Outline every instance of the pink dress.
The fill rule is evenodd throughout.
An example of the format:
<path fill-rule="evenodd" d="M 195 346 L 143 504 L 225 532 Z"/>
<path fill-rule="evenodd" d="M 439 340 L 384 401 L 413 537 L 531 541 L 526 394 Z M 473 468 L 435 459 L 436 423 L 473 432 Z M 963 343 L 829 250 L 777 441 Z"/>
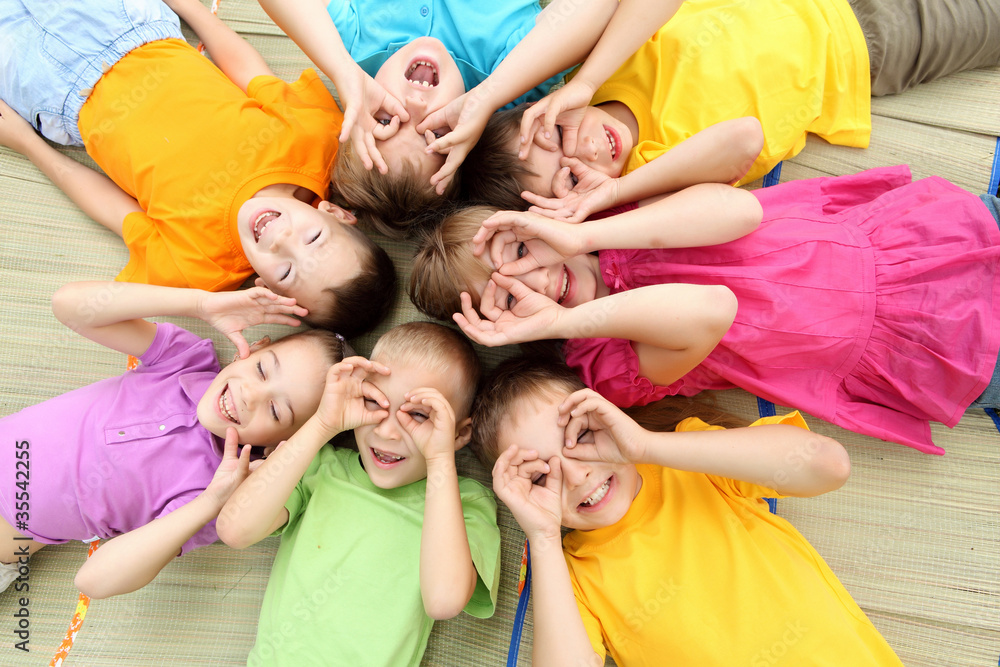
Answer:
<path fill-rule="evenodd" d="M 621 406 L 645 404 L 671 394 L 693 395 L 702 390 L 740 387 L 781 405 L 793 406 L 848 429 L 940 455 L 945 452 L 931 442 L 928 419 L 953 426 L 989 383 L 1000 348 L 1000 229 L 980 199 L 938 177 L 912 183 L 907 166 L 873 169 L 853 176 L 795 181 L 753 192 L 763 205 L 764 221 L 756 232 L 727 244 L 691 249 L 602 251 L 599 258 L 604 280 L 613 293 L 647 285 L 667 283 L 725 284 L 736 294 L 739 304 L 735 322 L 717 347 L 700 365 L 670 386 L 656 386 L 638 373 L 638 360 L 629 341 L 621 339 L 575 339 L 566 342 L 566 359 L 587 384 Z"/>

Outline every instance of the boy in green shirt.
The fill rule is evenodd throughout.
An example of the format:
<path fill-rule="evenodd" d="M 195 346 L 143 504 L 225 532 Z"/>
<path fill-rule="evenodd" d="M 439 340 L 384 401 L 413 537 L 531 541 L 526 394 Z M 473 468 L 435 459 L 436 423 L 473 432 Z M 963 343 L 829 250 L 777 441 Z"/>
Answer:
<path fill-rule="evenodd" d="M 471 406 L 480 372 L 474 350 L 461 334 L 435 323 L 415 322 L 396 327 L 379 340 L 369 360 L 354 356 L 331 368 L 318 412 L 291 438 L 276 449 L 224 508 L 217 525 L 222 541 L 241 549 L 274 532 L 282 536 L 261 612 L 256 643 L 247 661 L 251 665 L 343 664 L 419 665 L 434 619 L 451 618 L 463 610 L 477 617 L 490 617 L 494 611 L 498 581 L 500 539 L 492 491 L 472 480 L 457 477 L 454 453 L 471 439 Z M 323 446 L 334 436 L 353 428 L 359 451 Z"/>

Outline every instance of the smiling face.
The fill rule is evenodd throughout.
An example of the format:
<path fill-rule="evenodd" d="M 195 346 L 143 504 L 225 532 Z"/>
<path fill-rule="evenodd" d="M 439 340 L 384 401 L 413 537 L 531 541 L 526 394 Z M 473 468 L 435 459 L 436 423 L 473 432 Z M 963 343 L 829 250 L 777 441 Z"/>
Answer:
<path fill-rule="evenodd" d="M 317 208 L 291 197 L 252 197 L 240 207 L 237 217 L 239 237 L 248 261 L 269 289 L 280 295 L 294 297 L 298 304 L 312 311 L 320 309 L 326 289 L 341 286 L 360 273 L 361 265 L 358 242 L 346 227 L 356 221 L 353 215 L 325 201 Z"/>
<path fill-rule="evenodd" d="M 571 154 L 563 151 L 562 132 L 560 123 L 564 116 L 557 117 L 557 136 L 553 138 L 561 147 L 554 151 L 547 150 L 538 144 L 543 131 L 540 127 L 536 132 L 532 146 L 524 162 L 526 167 L 537 175 L 526 175 L 519 179 L 524 189 L 545 197 L 563 197 L 575 186 L 575 176 L 559 173 L 561 168 L 560 159 L 565 156 L 577 158 L 586 166 L 614 178 L 621 176 L 634 143 L 631 132 L 625 124 L 599 107 L 587 106 L 579 128 L 575 150 Z M 519 140 L 515 137 L 509 148 L 516 155 L 519 148 Z"/>
<path fill-rule="evenodd" d="M 372 358 L 389 366 L 391 372 L 389 376 L 375 375 L 369 379 L 389 400 L 388 416 L 377 424 L 358 427 L 354 432 L 362 463 L 372 482 L 381 489 L 397 488 L 427 477 L 426 460 L 408 433 L 401 425 L 397 417 L 398 410 L 406 401 L 405 396 L 407 392 L 423 387 L 430 387 L 439 390 L 455 412 L 458 422 L 456 426 L 455 449 L 460 449 L 468 440 L 470 419 L 463 412 L 462 390 L 457 373 L 441 370 L 430 370 L 423 365 L 412 362 Z M 429 413 L 415 410 L 409 413 L 418 422 L 425 421 Z M 368 405 L 373 410 L 381 409 L 373 400 Z"/>
<path fill-rule="evenodd" d="M 319 343 L 308 338 L 277 342 L 253 353 L 246 359 L 238 359 L 221 370 L 198 403 L 197 414 L 199 422 L 212 433 L 224 439 L 227 427 L 236 427 L 240 443 L 261 446 L 270 446 L 290 437 L 317 409 L 324 385 L 328 363 L 317 363 L 318 359 L 326 360 L 327 354 Z"/>
<path fill-rule="evenodd" d="M 537 451 L 541 459 L 546 461 L 559 456 L 562 473 L 562 526 L 580 530 L 591 530 L 612 525 L 624 517 L 642 485 L 635 465 L 585 461 L 567 457 L 563 454 L 564 428 L 558 425 L 558 407 L 570 394 L 566 391 L 552 387 L 517 400 L 506 419 L 501 423 L 498 435 L 498 450 L 503 451 L 512 445 Z M 593 442 L 593 432 L 586 431 L 580 435 L 580 442 Z M 544 483 L 544 478 L 537 474 L 532 483 Z"/>
<path fill-rule="evenodd" d="M 582 254 L 557 263 L 536 268 L 523 274 L 513 276 L 535 292 L 545 295 L 563 307 L 571 308 L 604 296 L 610 293 L 601 276 L 598 256 L 588 254 Z M 514 241 L 504 244 L 501 254 L 504 263 L 511 262 L 531 254 L 532 248 L 537 247 L 536 242 L 530 240 L 526 242 Z M 495 293 L 494 303 L 503 310 L 509 310 L 515 306 L 516 299 L 505 290 L 498 287 Z M 486 286 L 486 281 L 477 276 L 472 282 L 473 289 L 480 299 Z M 489 256 L 485 253 L 477 259 L 491 271 L 497 270 Z"/>
<path fill-rule="evenodd" d="M 415 130 L 428 114 L 441 108 L 465 92 L 464 82 L 455 61 L 440 41 L 430 37 L 421 37 L 411 42 L 389 57 L 373 78 L 405 106 L 410 117 L 406 123 L 402 123 L 392 137 L 376 140 L 376 145 L 392 172 L 401 170 L 404 158 L 415 166 L 417 178 L 429 185 L 430 177 L 444 164 L 445 156 L 440 154 L 426 154 L 423 149 L 436 138 L 449 131 L 447 127 L 433 128 L 423 135 Z M 391 118 L 384 114 L 376 120 L 388 125 Z"/>

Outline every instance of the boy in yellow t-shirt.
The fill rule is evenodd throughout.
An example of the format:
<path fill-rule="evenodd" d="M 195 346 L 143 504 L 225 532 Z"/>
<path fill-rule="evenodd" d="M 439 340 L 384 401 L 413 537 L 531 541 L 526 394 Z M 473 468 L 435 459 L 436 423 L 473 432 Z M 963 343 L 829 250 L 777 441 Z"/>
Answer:
<path fill-rule="evenodd" d="M 0 66 L 0 143 L 27 156 L 91 217 L 122 237 L 131 253 L 119 280 L 219 291 L 236 288 L 256 272 L 260 282 L 281 295 L 292 296 L 309 311 L 307 321 L 351 336 L 372 328 L 388 310 L 395 276 L 386 253 L 354 227 L 354 215 L 325 201 L 343 115 L 316 73 L 309 69 L 292 85 L 275 78 L 260 55 L 196 0 L 113 2 L 101 0 L 27 7 L 17 0 L 0 1 L 0 39 L 6 46 Z M 56 151 L 32 131 L 32 126 L 47 138 L 66 145 L 83 145 L 107 177 Z M 214 65 L 183 40 L 176 11 L 195 29 L 215 61 Z"/>
<path fill-rule="evenodd" d="M 587 207 L 633 202 L 648 196 L 648 183 L 672 183 L 671 191 L 719 177 L 710 170 L 714 151 L 731 139 L 729 133 L 674 162 L 657 160 L 700 131 L 739 117 L 756 116 L 764 132 L 761 149 L 732 180 L 746 183 L 762 177 L 778 163 L 801 152 L 808 132 L 835 144 L 867 148 L 871 130 L 870 95 L 898 92 L 915 84 L 966 69 L 1000 64 L 1000 6 L 976 0 L 958 0 L 943 7 L 937 0 L 915 0 L 904 8 L 879 0 L 690 0 L 636 52 L 596 51 L 566 86 L 526 111 L 524 107 L 494 115 L 463 169 L 463 186 L 467 197 L 504 208 L 523 209 L 522 189 L 531 204 L 565 210 L 608 177 L 616 180 L 611 204 L 605 194 Z M 630 35 L 608 29 L 597 45 L 627 43 Z"/>
<path fill-rule="evenodd" d="M 850 460 L 840 443 L 808 431 L 799 413 L 762 419 L 749 428 L 720 429 L 695 418 L 682 419 L 673 433 L 648 431 L 582 383 L 567 367 L 523 358 L 502 363 L 477 399 L 473 414 L 473 440 L 483 461 L 493 463 L 494 488 L 526 533 L 530 547 L 534 592 L 534 663 L 548 666 L 602 664 L 608 650 L 619 665 L 689 665 L 693 667 L 770 664 L 886 667 L 903 665 L 812 546 L 787 521 L 769 512 L 763 496 L 815 496 L 841 487 L 850 473 Z M 679 405 L 671 400 L 643 408 L 641 420 L 662 431 L 668 415 L 677 421 Z M 560 526 L 575 528 L 560 542 Z"/>

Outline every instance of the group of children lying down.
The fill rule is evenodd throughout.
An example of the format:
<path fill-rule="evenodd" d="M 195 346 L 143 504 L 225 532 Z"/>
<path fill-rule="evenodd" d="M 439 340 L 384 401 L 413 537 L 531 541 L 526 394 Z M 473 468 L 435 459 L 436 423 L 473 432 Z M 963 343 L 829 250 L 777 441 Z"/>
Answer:
<path fill-rule="evenodd" d="M 785 520 L 769 512 L 765 497 L 823 495 L 846 483 L 851 461 L 842 444 L 810 431 L 798 411 L 748 424 L 695 395 L 734 386 L 854 431 L 939 455 L 928 422 L 955 425 L 968 407 L 1000 407 L 1000 199 L 973 195 L 938 177 L 912 181 L 906 165 L 740 190 L 803 149 L 808 132 L 841 145 L 866 147 L 871 133 L 870 99 L 958 71 L 1000 64 L 1000 2 L 915 0 L 902 9 L 877 0 L 585 0 L 395 3 L 372 0 L 260 0 L 260 5 L 334 83 L 336 99 L 312 68 L 290 84 L 276 77 L 260 55 L 198 0 L 0 2 L 0 145 L 24 155 L 88 215 L 123 239 L 130 257 L 115 281 L 71 282 L 51 296 L 55 317 L 86 338 L 139 359 L 137 368 L 0 418 L 0 586 L 18 577 L 18 555 L 72 540 L 107 540 L 79 570 L 75 585 L 92 598 L 129 593 L 149 583 L 174 558 L 219 539 L 237 549 L 281 535 L 248 665 L 419 665 L 435 619 L 494 614 L 501 566 L 496 497 L 508 506 L 528 539 L 533 574 L 535 665 L 620 664 L 772 664 L 768 648 L 783 641 L 786 664 L 899 665 L 899 659 L 813 547 Z M 348 342 L 386 319 L 398 288 L 395 267 L 371 232 L 415 243 L 408 295 L 432 319 L 392 327 L 365 359 Z M 238 358 L 222 367 L 212 341 L 151 317 L 199 317 L 234 343 Z M 506 361 L 484 378 L 472 340 L 485 346 L 524 344 L 534 351 Z M 493 491 L 457 473 L 455 454 L 467 444 L 492 472 Z M 249 343 L 241 332 L 257 324 L 307 325 L 281 340 Z M 83 146 L 100 171 L 69 158 L 50 143 Z M 184 40 L 180 19 L 195 31 L 211 61 Z M 28 491 L 23 452 L 31 452 L 30 517 L 20 505 Z"/>

